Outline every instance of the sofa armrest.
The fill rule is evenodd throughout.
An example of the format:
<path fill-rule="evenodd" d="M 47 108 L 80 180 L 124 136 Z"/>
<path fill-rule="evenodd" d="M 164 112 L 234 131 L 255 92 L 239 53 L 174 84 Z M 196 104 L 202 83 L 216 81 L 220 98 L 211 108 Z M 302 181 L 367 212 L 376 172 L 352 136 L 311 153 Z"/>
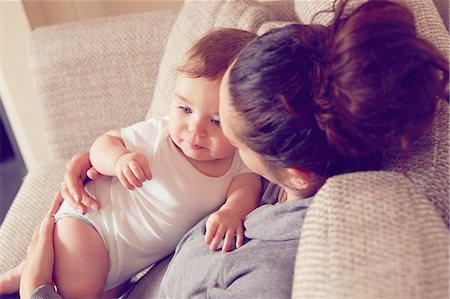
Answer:
<path fill-rule="evenodd" d="M 166 39 L 179 10 L 161 10 L 129 15 L 118 16 L 38 28 L 31 33 L 28 52 L 30 74 L 34 93 L 40 106 L 51 158 L 67 159 L 77 152 L 86 151 L 97 136 L 111 129 L 127 126 L 133 123 L 143 120 L 151 102 L 161 57 L 165 48 Z"/>
<path fill-rule="evenodd" d="M 35 167 L 28 173 L 24 180 L 18 193 L 0 227 L 0 273 L 1 273 L 17 265 L 25 258 L 27 247 L 30 241 L 34 229 L 41 221 L 50 208 L 50 204 L 53 199 L 56 192 L 60 186 L 66 167 L 66 161 L 59 160 Z"/>
<path fill-rule="evenodd" d="M 449 239 L 447 227 L 424 195 L 402 174 L 393 172 L 380 171 L 340 175 L 329 179 L 317 194 L 308 212 L 303 228 L 297 257 L 293 291 L 293 298 L 448 298 L 449 273 L 448 246 Z"/>

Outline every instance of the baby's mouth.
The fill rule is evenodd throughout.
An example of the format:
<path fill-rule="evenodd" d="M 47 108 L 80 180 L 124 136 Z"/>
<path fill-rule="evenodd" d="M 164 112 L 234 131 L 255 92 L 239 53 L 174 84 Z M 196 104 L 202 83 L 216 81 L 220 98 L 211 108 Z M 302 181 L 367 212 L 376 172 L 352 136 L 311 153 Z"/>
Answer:
<path fill-rule="evenodd" d="M 190 143 L 188 142 L 189 147 L 194 150 L 200 150 L 205 148 L 205 147 L 192 143 Z"/>

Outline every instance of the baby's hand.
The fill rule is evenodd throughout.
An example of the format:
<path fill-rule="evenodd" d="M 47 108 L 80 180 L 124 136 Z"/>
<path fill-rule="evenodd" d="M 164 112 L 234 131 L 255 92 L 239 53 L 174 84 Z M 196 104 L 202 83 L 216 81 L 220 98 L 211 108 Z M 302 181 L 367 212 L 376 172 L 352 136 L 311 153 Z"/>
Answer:
<path fill-rule="evenodd" d="M 131 152 L 123 155 L 119 157 L 115 163 L 115 169 L 116 175 L 124 187 L 130 190 L 134 190 L 135 186 L 139 188 L 143 186 L 143 182 L 147 180 L 151 180 L 152 176 L 149 163 L 147 159 L 143 154 L 135 152 Z"/>
<path fill-rule="evenodd" d="M 211 214 L 208 218 L 206 225 L 206 230 L 205 241 L 206 245 L 209 245 L 211 251 L 215 251 L 223 238 L 224 240 L 222 249 L 222 253 L 229 252 L 232 244 L 234 236 L 236 236 L 236 248 L 242 247 L 243 243 L 243 226 L 241 218 L 231 209 L 221 209 Z"/>

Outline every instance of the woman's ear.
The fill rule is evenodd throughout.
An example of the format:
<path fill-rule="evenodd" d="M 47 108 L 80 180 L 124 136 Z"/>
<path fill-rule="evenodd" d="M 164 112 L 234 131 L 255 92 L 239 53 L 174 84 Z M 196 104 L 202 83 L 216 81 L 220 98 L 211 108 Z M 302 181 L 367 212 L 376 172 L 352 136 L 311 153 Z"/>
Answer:
<path fill-rule="evenodd" d="M 296 189 L 301 190 L 306 189 L 310 187 L 312 182 L 312 173 L 308 169 L 301 167 L 289 167 L 291 168 L 287 168 L 287 172 L 289 181 L 292 186 Z"/>

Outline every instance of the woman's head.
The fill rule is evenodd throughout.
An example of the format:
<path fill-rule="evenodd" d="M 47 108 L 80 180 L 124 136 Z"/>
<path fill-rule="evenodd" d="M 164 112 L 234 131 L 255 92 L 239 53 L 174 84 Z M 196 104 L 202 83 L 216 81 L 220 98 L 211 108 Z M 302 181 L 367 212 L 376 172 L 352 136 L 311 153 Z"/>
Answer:
<path fill-rule="evenodd" d="M 348 15 L 342 15 L 344 5 L 337 10 L 334 22 L 328 27 L 316 25 L 291 25 L 271 31 L 255 40 L 241 52 L 226 77 L 229 109 L 234 117 L 230 127 L 237 139 L 247 148 L 258 155 L 275 177 L 279 177 L 281 170 L 288 168 L 305 169 L 325 177 L 351 171 L 377 168 L 376 158 L 383 149 L 405 149 L 411 140 L 423 131 L 431 122 L 436 105 L 437 98 L 445 89 L 445 85 L 448 80 L 448 67 L 445 60 L 430 43 L 417 37 L 411 12 L 398 4 L 385 1 L 369 1 Z"/>

